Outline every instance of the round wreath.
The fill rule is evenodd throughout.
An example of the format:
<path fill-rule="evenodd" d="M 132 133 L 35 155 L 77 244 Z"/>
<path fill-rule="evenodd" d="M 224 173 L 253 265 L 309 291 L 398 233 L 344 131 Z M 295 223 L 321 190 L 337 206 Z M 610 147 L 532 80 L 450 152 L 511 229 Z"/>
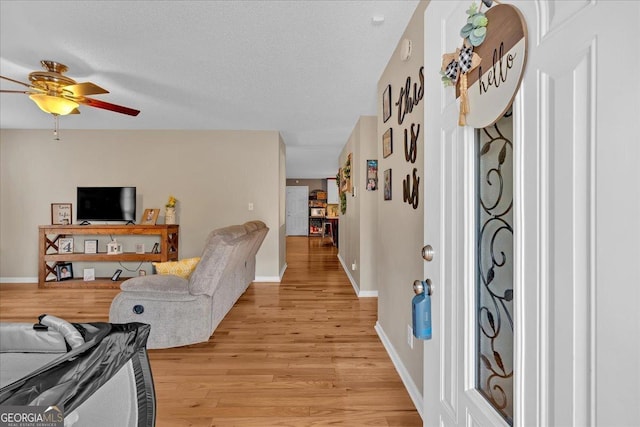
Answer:
<path fill-rule="evenodd" d="M 480 7 L 473 3 L 466 12 L 468 16 L 466 24 L 461 29 L 460 34 L 463 39 L 462 46 L 453 53 L 444 54 L 441 69 L 442 81 L 445 87 L 458 85 L 460 93 L 460 110 L 459 125 L 465 125 L 465 118 L 466 114 L 469 110 L 467 94 L 467 74 L 480 65 L 481 59 L 472 49 L 482 44 L 486 38 L 487 32 L 488 19 L 481 10 L 483 4 L 490 8 L 494 0 L 482 0 Z"/>

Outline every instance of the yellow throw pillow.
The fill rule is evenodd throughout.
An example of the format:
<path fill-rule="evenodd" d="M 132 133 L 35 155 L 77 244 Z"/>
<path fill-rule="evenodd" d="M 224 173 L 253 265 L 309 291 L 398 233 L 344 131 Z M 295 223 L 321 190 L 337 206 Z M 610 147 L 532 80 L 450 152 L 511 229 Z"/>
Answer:
<path fill-rule="evenodd" d="M 166 275 L 175 275 L 189 280 L 189 277 L 196 267 L 199 261 L 200 261 L 200 257 L 195 257 L 177 261 L 169 262 L 153 262 L 152 264 L 155 268 L 157 274 Z"/>

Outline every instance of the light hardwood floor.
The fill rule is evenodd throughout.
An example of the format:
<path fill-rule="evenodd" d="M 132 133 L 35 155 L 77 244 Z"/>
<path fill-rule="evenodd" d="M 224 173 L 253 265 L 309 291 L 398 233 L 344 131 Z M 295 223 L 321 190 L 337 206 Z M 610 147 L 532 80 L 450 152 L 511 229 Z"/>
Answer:
<path fill-rule="evenodd" d="M 157 426 L 317 426 L 332 425 L 355 426 L 422 426 L 422 421 L 374 330 L 377 314 L 377 298 L 357 298 L 337 259 L 337 250 L 321 238 L 289 237 L 287 241 L 287 269 L 282 283 L 254 283 L 238 301 L 207 343 L 178 348 L 149 351 L 157 398 Z M 110 302 L 117 290 L 40 289 L 30 284 L 2 284 L 0 288 L 0 320 L 33 322 L 39 314 L 48 313 L 76 322 L 107 321 Z"/>

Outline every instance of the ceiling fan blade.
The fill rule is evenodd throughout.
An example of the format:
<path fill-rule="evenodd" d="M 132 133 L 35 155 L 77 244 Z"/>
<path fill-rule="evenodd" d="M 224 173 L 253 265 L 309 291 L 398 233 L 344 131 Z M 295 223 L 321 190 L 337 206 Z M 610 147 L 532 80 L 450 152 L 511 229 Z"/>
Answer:
<path fill-rule="evenodd" d="M 43 92 L 45 91 L 41 89 L 30 84 L 26 83 L 13 79 L 0 75 L 0 78 L 19 84 L 24 86 L 30 89 L 35 90 L 39 92 Z"/>
<path fill-rule="evenodd" d="M 66 92 L 69 92 L 75 97 L 90 95 L 105 94 L 110 92 L 90 82 L 84 82 L 65 86 L 61 89 Z"/>
<path fill-rule="evenodd" d="M 136 116 L 141 112 L 131 108 L 109 103 L 95 99 L 91 98 L 83 98 L 76 101 L 76 102 L 93 107 L 104 109 L 132 116 Z"/>
<path fill-rule="evenodd" d="M 19 90 L 0 90 L 1 93 L 16 93 L 32 95 L 30 94 L 36 94 L 36 92 L 25 91 Z"/>

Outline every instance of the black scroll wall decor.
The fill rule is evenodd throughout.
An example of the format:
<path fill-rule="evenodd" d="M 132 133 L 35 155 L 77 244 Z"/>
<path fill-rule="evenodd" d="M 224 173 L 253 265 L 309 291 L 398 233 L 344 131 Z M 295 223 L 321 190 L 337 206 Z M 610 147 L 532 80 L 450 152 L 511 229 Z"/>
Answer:
<path fill-rule="evenodd" d="M 412 84 L 411 76 L 406 77 L 405 86 L 401 88 L 398 98 L 395 104 L 398 114 L 398 124 L 402 125 L 406 115 L 411 113 L 414 107 L 419 105 L 424 96 L 424 67 L 420 67 L 418 75 L 419 77 L 419 85 L 416 81 Z M 412 165 L 416 162 L 418 150 L 418 140 L 420 132 L 420 123 L 411 123 L 408 127 L 404 129 L 404 144 L 405 160 Z M 407 174 L 403 182 L 403 201 L 409 204 L 416 210 L 419 205 L 419 187 L 420 179 L 417 168 L 413 167 L 412 174 Z"/>

